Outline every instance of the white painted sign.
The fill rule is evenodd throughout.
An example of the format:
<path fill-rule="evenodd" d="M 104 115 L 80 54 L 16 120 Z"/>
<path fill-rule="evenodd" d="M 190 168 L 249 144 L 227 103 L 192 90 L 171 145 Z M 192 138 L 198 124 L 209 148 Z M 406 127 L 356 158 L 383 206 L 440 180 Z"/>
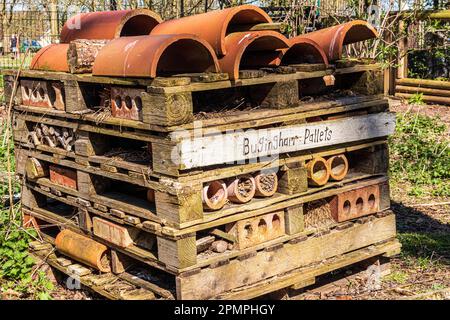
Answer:
<path fill-rule="evenodd" d="M 180 141 L 173 153 L 172 160 L 183 168 L 187 169 L 218 164 L 242 162 L 248 159 L 257 159 L 263 157 L 275 157 L 280 154 L 357 141 L 387 136 L 393 133 L 395 128 L 395 114 L 384 111 L 384 113 L 371 114 L 291 126 L 279 127 L 255 130 L 251 129 L 210 136 L 196 137 Z"/>

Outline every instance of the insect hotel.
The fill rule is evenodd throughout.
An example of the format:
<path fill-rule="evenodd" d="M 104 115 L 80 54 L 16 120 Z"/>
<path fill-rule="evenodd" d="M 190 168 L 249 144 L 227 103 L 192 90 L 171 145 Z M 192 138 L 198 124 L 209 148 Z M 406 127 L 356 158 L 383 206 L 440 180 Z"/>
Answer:
<path fill-rule="evenodd" d="M 354 21 L 287 39 L 266 13 L 258 7 L 245 5 L 167 21 L 145 9 L 78 14 L 67 21 L 60 35 L 61 43 L 42 48 L 33 58 L 30 70 L 4 71 L 6 97 L 14 100 L 14 137 L 17 173 L 21 179 L 24 227 L 36 229 L 43 242 L 31 242 L 30 250 L 53 267 L 78 280 L 85 286 L 110 299 L 250 299 L 288 288 L 296 290 L 313 283 L 317 276 L 375 257 L 389 257 L 399 252 L 394 216 L 390 209 L 387 137 L 394 132 L 395 119 L 382 95 L 383 86 L 380 67 L 372 61 L 342 58 L 345 45 L 377 37 L 377 31 L 365 21 Z"/>

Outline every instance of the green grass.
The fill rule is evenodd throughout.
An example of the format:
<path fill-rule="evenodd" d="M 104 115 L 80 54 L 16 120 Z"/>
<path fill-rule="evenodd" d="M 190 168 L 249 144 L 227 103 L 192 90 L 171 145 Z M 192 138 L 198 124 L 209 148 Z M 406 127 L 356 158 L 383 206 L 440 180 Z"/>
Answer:
<path fill-rule="evenodd" d="M 450 256 L 450 238 L 447 234 L 425 233 L 416 233 L 413 232 L 409 233 L 399 233 L 398 237 L 402 245 L 402 251 L 401 255 L 405 262 L 412 266 L 416 266 L 420 269 L 426 269 L 444 263 L 448 263 Z"/>
<path fill-rule="evenodd" d="M 405 272 L 398 270 L 399 271 L 395 271 L 388 275 L 383 278 L 384 281 L 390 281 L 395 282 L 399 284 L 403 284 L 406 283 L 409 278 L 408 274 Z"/>
<path fill-rule="evenodd" d="M 446 135 L 446 125 L 437 118 L 433 118 L 415 113 L 399 114 L 397 116 L 396 131 L 394 135 L 390 137 L 390 173 L 395 183 L 407 182 L 413 186 L 409 191 L 409 195 L 420 196 L 450 196 L 450 145 L 448 137 Z"/>
<path fill-rule="evenodd" d="M 33 230 L 25 230 L 21 227 L 22 223 L 18 205 L 13 208 L 3 208 L 0 202 L 0 285 L 4 290 L 11 289 L 19 293 L 25 297 L 29 297 L 35 299 L 51 299 L 50 292 L 53 288 L 53 284 L 46 277 L 44 273 L 39 271 L 33 273 L 33 269 L 35 262 L 30 256 L 27 249 L 29 241 L 36 237 L 36 232 Z M 14 172 L 14 152 L 12 147 L 9 154 L 7 147 L 8 140 L 11 136 L 5 138 L 5 127 L 0 127 L 0 172 L 7 172 L 7 161 L 9 156 L 11 163 L 11 172 Z M 0 196 L 4 196 L 9 194 L 8 183 L 1 182 L 0 187 Z M 13 192 L 18 192 L 18 185 L 15 183 Z"/>

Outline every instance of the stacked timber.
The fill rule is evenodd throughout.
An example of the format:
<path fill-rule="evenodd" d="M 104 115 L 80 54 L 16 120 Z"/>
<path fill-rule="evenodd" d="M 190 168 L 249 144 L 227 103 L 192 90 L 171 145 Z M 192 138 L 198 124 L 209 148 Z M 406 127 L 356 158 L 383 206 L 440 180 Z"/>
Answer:
<path fill-rule="evenodd" d="M 154 36 L 137 36 L 128 23 L 137 13 L 116 17 L 120 27 L 98 39 L 95 32 L 83 32 L 84 42 L 73 34 L 63 33 L 62 38 L 77 42 L 72 51 L 91 41 L 107 40 L 101 49 L 94 48 L 69 57 L 96 54 L 94 58 L 68 59 L 69 63 L 81 61 L 84 68 L 44 71 L 45 52 L 34 59 L 34 69 L 20 72 L 15 83 L 16 71 L 5 71 L 6 95 L 15 94 L 14 133 L 17 172 L 22 178 L 22 208 L 25 226 L 36 228 L 48 244 L 32 243 L 33 252 L 64 273 L 77 276 L 81 283 L 109 298 L 132 299 L 207 299 L 252 298 L 284 288 L 299 288 L 314 281 L 315 276 L 373 257 L 398 253 L 394 216 L 390 210 L 387 137 L 393 132 L 395 119 L 381 93 L 379 65 L 364 61 L 342 59 L 342 47 L 331 48 L 330 43 L 345 43 L 345 36 L 330 33 L 329 41 L 319 44 L 307 37 L 289 41 L 272 29 L 270 19 L 259 7 L 243 6 L 214 13 L 225 24 L 248 17 L 257 24 L 222 25 L 228 33 L 224 48 L 210 44 L 215 38 L 188 28 L 201 25 L 202 18 L 196 16 L 160 23 L 147 23 L 157 31 Z M 84 70 L 92 59 L 92 74 L 69 73 L 70 70 Z M 139 61 L 133 50 L 146 53 L 149 61 Z M 359 22 L 345 27 L 346 32 L 365 27 Z M 193 36 L 175 34 L 179 28 Z"/>

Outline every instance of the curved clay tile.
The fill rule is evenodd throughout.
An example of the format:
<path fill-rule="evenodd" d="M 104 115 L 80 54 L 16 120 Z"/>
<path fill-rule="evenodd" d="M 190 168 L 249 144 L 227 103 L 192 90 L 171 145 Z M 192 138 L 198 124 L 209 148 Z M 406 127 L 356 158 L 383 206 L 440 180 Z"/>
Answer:
<path fill-rule="evenodd" d="M 239 70 L 248 69 L 252 69 L 264 67 L 277 66 L 281 63 L 282 50 L 289 48 L 289 44 L 288 39 L 278 32 L 270 31 L 251 31 L 245 32 L 232 33 L 225 37 L 225 42 L 227 51 L 227 55 L 220 59 L 219 62 L 222 72 L 225 72 L 229 74 L 230 79 L 234 80 L 239 78 Z"/>
<path fill-rule="evenodd" d="M 222 10 L 217 10 L 201 14 L 166 21 L 158 25 L 152 30 L 151 34 L 173 34 L 186 33 L 193 34 L 209 42 L 216 52 L 218 56 L 222 56 L 226 54 L 225 38 L 227 34 L 238 26 L 244 31 L 249 29 L 253 26 L 260 23 L 271 23 L 272 21 L 268 14 L 258 7 L 250 5 L 243 5 L 241 6 L 233 7 Z"/>
<path fill-rule="evenodd" d="M 161 17 L 153 11 L 146 9 L 137 9 L 135 10 L 103 11 L 85 13 L 81 13 L 70 18 L 64 25 L 60 36 L 62 43 L 68 43 L 73 40 L 80 39 L 112 39 L 125 36 L 131 36 L 146 35 L 150 33 L 152 29 L 162 21 Z"/>
<path fill-rule="evenodd" d="M 329 61 L 337 60 L 342 58 L 342 54 L 343 46 L 349 44 L 366 40 L 378 37 L 378 33 L 374 27 L 366 21 L 360 20 L 356 20 L 350 22 L 319 30 L 299 36 L 297 37 L 311 39 L 317 43 L 324 51 L 327 55 Z"/>
<path fill-rule="evenodd" d="M 298 37 L 295 37 L 290 39 L 289 38 L 290 48 L 284 52 L 281 64 L 284 65 L 296 64 L 309 63 L 320 63 L 328 65 L 328 61 L 327 57 L 325 53 L 319 45 L 314 41 L 310 39 Z"/>
<path fill-rule="evenodd" d="M 35 70 L 56 71 L 65 72 L 69 72 L 69 68 L 67 58 L 67 52 L 69 48 L 69 44 L 51 44 L 44 47 L 37 52 L 34 56 L 32 60 L 30 65 L 30 69 Z"/>
<path fill-rule="evenodd" d="M 213 72 L 219 72 L 219 67 L 217 59 L 212 48 L 206 41 L 192 35 L 181 34 L 177 35 L 154 35 L 130 37 L 123 37 L 113 40 L 100 50 L 94 62 L 92 75 L 130 77 L 152 77 L 170 75 L 182 73 Z"/>

